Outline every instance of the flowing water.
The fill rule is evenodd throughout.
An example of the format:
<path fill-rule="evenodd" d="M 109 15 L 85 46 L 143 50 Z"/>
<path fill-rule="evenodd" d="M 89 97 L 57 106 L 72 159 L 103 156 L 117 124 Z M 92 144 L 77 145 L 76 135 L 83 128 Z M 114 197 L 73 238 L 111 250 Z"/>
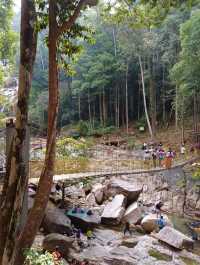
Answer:
<path fill-rule="evenodd" d="M 188 217 L 185 217 L 174 215 L 175 214 L 169 216 L 169 217 L 173 224 L 174 228 L 178 230 L 184 234 L 190 236 L 188 237 L 192 238 L 192 232 L 188 225 L 188 223 L 190 223 L 195 221 L 197 221 Z M 193 252 L 199 255 L 200 253 L 200 240 L 196 241 L 195 240 Z"/>

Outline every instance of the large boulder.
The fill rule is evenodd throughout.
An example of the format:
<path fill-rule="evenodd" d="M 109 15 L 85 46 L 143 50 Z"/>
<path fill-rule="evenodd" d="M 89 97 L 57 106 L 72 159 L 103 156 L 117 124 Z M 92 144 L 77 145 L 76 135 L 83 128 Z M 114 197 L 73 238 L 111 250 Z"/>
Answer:
<path fill-rule="evenodd" d="M 101 218 L 101 222 L 104 224 L 110 224 L 114 225 L 119 224 L 123 216 L 125 211 L 126 202 L 126 198 L 123 194 L 119 194 L 115 196 L 113 200 L 106 205 L 102 214 Z"/>
<path fill-rule="evenodd" d="M 160 231 L 156 236 L 159 240 L 177 249 L 189 248 L 189 249 L 193 248 L 194 241 L 188 237 L 186 236 L 182 233 L 171 227 L 167 227 L 167 226 L 160 230 Z"/>
<path fill-rule="evenodd" d="M 66 234 L 70 235 L 71 233 L 71 222 L 69 218 L 63 213 L 65 212 L 57 208 L 53 208 L 53 209 L 48 208 L 45 213 L 45 216 L 42 223 L 42 227 L 43 227 L 45 232 L 50 233 L 55 233 Z"/>
<path fill-rule="evenodd" d="M 151 213 L 147 215 L 142 219 L 141 224 L 142 228 L 147 232 L 150 233 L 157 229 L 158 227 L 157 223 L 159 219 L 159 216 L 156 214 L 151 214 Z M 165 221 L 167 226 L 171 226 L 171 223 L 169 219 L 166 215 L 163 215 Z"/>
<path fill-rule="evenodd" d="M 117 194 L 122 194 L 127 197 L 128 204 L 130 204 L 137 200 L 139 196 L 142 191 L 142 187 L 141 185 L 133 184 L 129 182 L 122 180 L 114 180 L 109 183 L 104 191 L 107 197 L 114 196 Z"/>
<path fill-rule="evenodd" d="M 127 208 L 123 217 L 123 222 L 129 222 L 131 224 L 137 224 L 142 218 L 142 210 L 140 206 L 137 202 L 132 203 L 128 208 Z"/>
<path fill-rule="evenodd" d="M 86 200 L 88 204 L 88 206 L 91 206 L 89 207 L 94 206 L 96 205 L 96 201 L 95 196 L 93 193 L 89 193 L 86 198 Z"/>
<path fill-rule="evenodd" d="M 99 225 L 101 221 L 101 219 L 99 215 L 93 212 L 92 211 L 92 215 L 87 215 L 88 209 L 81 209 L 84 211 L 81 213 L 74 213 L 72 208 L 71 210 L 70 210 L 68 210 L 65 214 L 69 217 L 71 221 L 76 227 L 80 228 L 84 231 L 86 231 L 88 227 L 91 228 L 95 227 Z"/>
<path fill-rule="evenodd" d="M 44 238 L 42 245 L 43 249 L 44 249 L 51 252 L 55 250 L 55 249 L 57 246 L 60 253 L 61 251 L 61 253 L 64 258 L 68 258 L 69 250 L 69 249 L 73 248 L 73 245 L 74 239 L 60 234 L 54 233 L 52 233 L 48 235 Z"/>
<path fill-rule="evenodd" d="M 102 184 L 98 183 L 99 184 L 95 184 L 92 190 L 92 192 L 94 195 L 97 203 L 100 204 L 103 202 L 104 197 L 103 188 L 104 188 Z"/>

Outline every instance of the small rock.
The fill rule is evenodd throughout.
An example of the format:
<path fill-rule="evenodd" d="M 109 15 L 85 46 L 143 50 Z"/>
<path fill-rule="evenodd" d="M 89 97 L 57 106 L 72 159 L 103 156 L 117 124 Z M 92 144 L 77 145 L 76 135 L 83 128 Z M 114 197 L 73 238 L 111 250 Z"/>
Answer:
<path fill-rule="evenodd" d="M 130 237 L 132 238 L 127 238 L 122 241 L 121 244 L 123 246 L 125 246 L 129 248 L 133 248 L 137 245 L 138 241 L 138 238 L 136 237 Z"/>

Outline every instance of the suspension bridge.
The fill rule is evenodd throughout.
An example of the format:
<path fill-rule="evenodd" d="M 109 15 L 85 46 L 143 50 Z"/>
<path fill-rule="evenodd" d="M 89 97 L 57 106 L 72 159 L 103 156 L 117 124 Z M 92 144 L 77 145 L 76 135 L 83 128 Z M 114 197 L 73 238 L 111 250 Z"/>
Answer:
<path fill-rule="evenodd" d="M 200 156 L 197 156 L 184 161 L 178 161 L 175 163 L 173 165 L 170 169 L 167 169 L 163 167 L 159 167 L 146 169 L 141 169 L 127 170 L 129 169 L 123 170 L 109 170 L 95 171 L 75 173 L 62 174 L 58 175 L 54 175 L 54 181 L 80 181 L 88 178 L 92 178 L 109 177 L 116 176 L 142 174 L 151 174 L 158 173 L 160 172 L 173 170 L 179 168 L 183 168 L 187 165 L 191 165 L 197 161 L 200 160 Z M 31 178 L 30 177 L 29 182 L 34 183 L 38 183 L 39 179 L 40 178 Z"/>

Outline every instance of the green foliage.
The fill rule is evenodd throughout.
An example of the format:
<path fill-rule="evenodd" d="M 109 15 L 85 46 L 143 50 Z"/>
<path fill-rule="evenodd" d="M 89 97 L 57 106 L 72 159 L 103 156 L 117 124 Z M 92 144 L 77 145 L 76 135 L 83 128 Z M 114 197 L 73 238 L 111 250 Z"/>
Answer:
<path fill-rule="evenodd" d="M 200 31 L 199 27 L 200 19 L 200 11 L 194 11 L 190 19 L 184 23 L 181 27 L 181 48 L 180 59 L 178 63 L 174 66 L 171 73 L 171 77 L 184 93 L 189 89 L 193 89 L 197 90 L 200 79 L 199 71 L 200 63 L 199 57 L 200 51 Z"/>
<path fill-rule="evenodd" d="M 146 125 L 146 120 L 144 116 L 140 118 L 141 119 L 136 122 L 136 126 L 139 130 L 141 128 L 139 127 L 144 127 L 145 129 Z"/>
<path fill-rule="evenodd" d="M 115 126 L 109 126 L 105 127 L 99 127 L 95 129 L 90 129 L 88 133 L 89 136 L 98 136 L 98 137 L 108 134 L 115 133 L 117 130 Z"/>
<path fill-rule="evenodd" d="M 195 171 L 192 176 L 193 180 L 198 181 L 200 180 L 200 168 L 198 167 Z"/>
<path fill-rule="evenodd" d="M 79 157 L 86 156 L 87 146 L 87 142 L 83 139 L 76 140 L 72 138 L 67 137 L 63 137 L 57 141 L 57 149 L 58 157 Z"/>
<path fill-rule="evenodd" d="M 167 261 L 169 262 L 172 261 L 172 257 L 166 254 L 162 253 L 155 249 L 150 249 L 148 252 L 150 256 L 151 256 L 158 260 Z"/>
<path fill-rule="evenodd" d="M 26 256 L 25 265 L 54 265 L 55 263 L 52 255 L 48 252 L 43 253 L 42 250 L 39 250 L 32 249 L 25 251 L 24 255 Z M 61 265 L 64 263 L 61 261 L 60 261 L 56 264 Z"/>
<path fill-rule="evenodd" d="M 88 122 L 85 122 L 81 120 L 81 122 L 80 120 L 77 126 L 78 132 L 79 132 L 81 136 L 87 136 L 89 131 L 89 126 Z"/>

